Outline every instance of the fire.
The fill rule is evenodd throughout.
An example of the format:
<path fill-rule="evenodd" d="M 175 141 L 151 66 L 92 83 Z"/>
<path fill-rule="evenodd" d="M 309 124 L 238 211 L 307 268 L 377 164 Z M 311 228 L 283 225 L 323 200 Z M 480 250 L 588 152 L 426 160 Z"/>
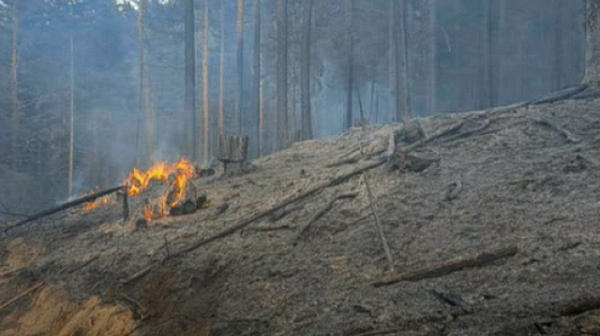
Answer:
<path fill-rule="evenodd" d="M 99 199 L 97 199 L 91 202 L 89 202 L 83 205 L 82 210 L 85 211 L 90 211 L 95 209 L 101 206 L 104 206 L 108 204 L 109 202 L 108 198 L 106 196 Z"/>
<path fill-rule="evenodd" d="M 147 169 L 144 173 L 135 167 L 133 171 L 123 183 L 128 186 L 128 194 L 133 197 L 138 195 L 149 187 L 152 181 L 159 182 L 170 186 L 160 200 L 160 217 L 165 216 L 168 212 L 168 207 L 172 208 L 178 204 L 184 196 L 186 187 L 190 180 L 195 177 L 195 170 L 193 165 L 185 159 L 181 159 L 178 163 L 170 164 L 163 162 L 159 163 Z M 147 220 L 156 219 L 158 216 L 151 206 L 147 205 L 144 208 L 144 215 Z M 170 190 L 176 190 L 176 194 L 170 194 Z"/>

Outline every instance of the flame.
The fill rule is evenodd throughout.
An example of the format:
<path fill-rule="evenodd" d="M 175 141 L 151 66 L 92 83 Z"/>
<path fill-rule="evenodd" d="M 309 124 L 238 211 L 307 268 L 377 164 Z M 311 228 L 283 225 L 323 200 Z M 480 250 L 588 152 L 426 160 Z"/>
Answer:
<path fill-rule="evenodd" d="M 83 205 L 82 208 L 83 211 L 90 211 L 95 209 L 101 206 L 105 206 L 110 203 L 109 202 L 108 198 L 106 196 L 99 199 L 97 199 L 91 202 L 89 202 Z"/>
<path fill-rule="evenodd" d="M 193 165 L 185 159 L 182 159 L 178 162 L 170 165 L 166 162 L 161 162 L 147 169 L 144 173 L 135 167 L 132 172 L 124 182 L 125 185 L 129 186 L 128 190 L 128 194 L 133 197 L 138 195 L 149 187 L 152 181 L 156 181 L 167 185 L 171 181 L 170 186 L 160 200 L 160 217 L 166 216 L 169 208 L 175 207 L 185 195 L 185 189 L 190 180 L 195 177 L 195 170 Z M 144 217 L 148 220 L 156 219 L 157 217 L 151 206 L 144 206 Z M 172 190 L 176 190 L 176 195 L 170 195 L 168 194 Z M 171 201 L 167 202 L 170 196 Z"/>

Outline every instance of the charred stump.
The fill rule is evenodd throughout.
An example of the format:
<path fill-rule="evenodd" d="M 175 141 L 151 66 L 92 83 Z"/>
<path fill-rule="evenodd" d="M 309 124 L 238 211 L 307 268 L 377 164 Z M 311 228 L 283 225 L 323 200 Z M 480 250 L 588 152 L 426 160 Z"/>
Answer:
<path fill-rule="evenodd" d="M 218 160 L 224 164 L 224 174 L 227 176 L 232 176 L 241 175 L 243 172 L 244 164 L 247 158 L 248 144 L 248 137 L 243 135 L 239 136 L 231 135 L 219 135 L 218 142 Z"/>

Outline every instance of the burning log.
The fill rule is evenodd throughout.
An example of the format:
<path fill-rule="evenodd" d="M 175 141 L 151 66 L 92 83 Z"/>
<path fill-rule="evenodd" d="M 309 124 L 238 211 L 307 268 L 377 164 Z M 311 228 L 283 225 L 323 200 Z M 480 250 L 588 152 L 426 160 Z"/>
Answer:
<path fill-rule="evenodd" d="M 95 201 L 98 198 L 123 190 L 127 187 L 123 186 L 119 186 L 91 194 L 68 202 L 59 205 L 44 211 L 38 213 L 33 215 L 26 219 L 16 223 L 13 225 L 8 227 L 4 230 L 4 234 L 7 234 L 11 230 L 18 227 L 41 218 L 57 213 L 82 204 Z"/>
<path fill-rule="evenodd" d="M 248 136 L 219 135 L 218 142 L 218 160 L 224 163 L 225 176 L 233 176 L 243 174 L 243 165 L 247 157 L 248 145 Z"/>

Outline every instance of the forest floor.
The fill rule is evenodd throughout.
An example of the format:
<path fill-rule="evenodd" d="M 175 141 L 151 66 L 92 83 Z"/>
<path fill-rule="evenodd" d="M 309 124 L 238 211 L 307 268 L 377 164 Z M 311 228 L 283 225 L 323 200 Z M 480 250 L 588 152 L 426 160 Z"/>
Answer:
<path fill-rule="evenodd" d="M 398 335 L 600 335 L 600 101 L 580 99 L 527 107 L 496 113 L 469 113 L 420 119 L 427 136 L 464 121 L 462 129 L 412 149 L 411 153 L 432 163 L 424 169 L 391 169 L 389 163 L 381 164 L 397 126 L 357 128 L 342 136 L 298 143 L 284 151 L 253 161 L 253 171 L 238 177 L 215 176 L 194 181 L 198 188 L 207 194 L 211 206 L 192 215 L 162 218 L 138 228 L 139 208 L 131 198 L 132 218 L 124 223 L 118 203 L 87 212 L 71 211 L 12 230 L 0 242 L 0 334 L 8 336 L 193 335 L 331 335 L 335 336 Z M 393 261 L 392 275 L 371 210 L 365 179 L 372 191 L 376 212 Z M 204 240 L 259 214 L 266 214 L 242 228 L 203 244 Z M 331 208 L 299 235 L 300 229 L 341 194 Z M 267 210 L 314 190 L 273 214 Z M 485 257 L 498 251 L 510 251 L 491 263 Z M 470 264 L 460 262 L 486 252 Z M 358 173 L 368 166 L 365 177 Z M 431 267 L 433 272 L 418 272 Z"/>

